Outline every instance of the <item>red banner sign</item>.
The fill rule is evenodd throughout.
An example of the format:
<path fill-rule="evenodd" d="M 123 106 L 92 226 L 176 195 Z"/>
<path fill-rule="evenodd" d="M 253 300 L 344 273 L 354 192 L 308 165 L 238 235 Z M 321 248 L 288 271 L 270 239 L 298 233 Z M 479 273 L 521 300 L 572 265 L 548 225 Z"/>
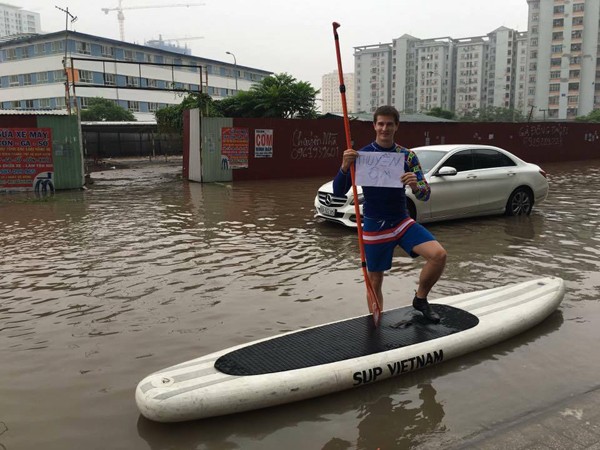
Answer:
<path fill-rule="evenodd" d="M 0 128 L 0 189 L 7 190 L 25 190 L 54 191 L 53 176 L 52 143 L 51 128 Z"/>
<path fill-rule="evenodd" d="M 231 169 L 248 168 L 249 140 L 249 132 L 248 128 L 224 127 L 221 130 L 222 141 L 221 147 L 222 169 Z"/>

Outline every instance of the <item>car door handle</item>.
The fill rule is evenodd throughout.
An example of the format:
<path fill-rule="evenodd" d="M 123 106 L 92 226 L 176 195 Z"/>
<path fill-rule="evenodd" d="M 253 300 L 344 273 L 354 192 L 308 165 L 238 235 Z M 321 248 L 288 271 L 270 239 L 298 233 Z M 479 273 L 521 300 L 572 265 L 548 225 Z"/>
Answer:
<path fill-rule="evenodd" d="M 508 171 L 507 176 L 514 176 L 516 175 L 515 172 L 509 172 Z"/>
<path fill-rule="evenodd" d="M 465 178 L 470 179 L 474 179 L 478 177 L 475 175 L 469 175 Z"/>

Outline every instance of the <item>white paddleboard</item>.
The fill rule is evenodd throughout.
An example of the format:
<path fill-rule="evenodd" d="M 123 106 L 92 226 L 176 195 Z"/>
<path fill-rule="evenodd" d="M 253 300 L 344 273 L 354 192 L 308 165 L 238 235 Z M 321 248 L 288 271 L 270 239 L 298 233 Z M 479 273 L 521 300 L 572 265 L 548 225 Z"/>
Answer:
<path fill-rule="evenodd" d="M 432 324 L 410 306 L 383 312 L 379 328 L 374 328 L 371 316 L 367 315 L 279 335 L 223 350 L 161 370 L 144 378 L 136 387 L 136 402 L 142 415 L 154 421 L 175 422 L 241 412 L 310 398 L 367 384 L 426 367 L 493 344 L 511 337 L 536 325 L 557 309 L 565 293 L 564 281 L 560 278 L 548 277 L 486 290 L 440 298 L 432 302 L 434 310 L 442 317 L 440 324 Z"/>

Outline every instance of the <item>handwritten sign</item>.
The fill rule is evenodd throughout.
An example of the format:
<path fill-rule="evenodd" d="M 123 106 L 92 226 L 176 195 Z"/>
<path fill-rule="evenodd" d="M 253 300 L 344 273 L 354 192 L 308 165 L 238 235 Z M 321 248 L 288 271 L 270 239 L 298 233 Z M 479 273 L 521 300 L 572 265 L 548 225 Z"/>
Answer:
<path fill-rule="evenodd" d="M 53 174 L 52 137 L 50 128 L 0 128 L 0 190 L 37 190 L 43 187 L 53 189 Z"/>
<path fill-rule="evenodd" d="M 359 156 L 356 160 L 355 167 L 356 173 L 356 184 L 362 186 L 389 187 L 404 187 L 401 178 L 404 173 L 404 166 L 405 158 L 403 153 L 391 152 L 359 152 Z"/>

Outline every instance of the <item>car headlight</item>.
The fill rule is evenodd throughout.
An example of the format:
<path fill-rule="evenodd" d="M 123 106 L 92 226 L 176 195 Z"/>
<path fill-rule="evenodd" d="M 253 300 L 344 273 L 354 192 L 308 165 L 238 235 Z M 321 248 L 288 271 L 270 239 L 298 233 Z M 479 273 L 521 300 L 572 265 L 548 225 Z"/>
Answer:
<path fill-rule="evenodd" d="M 357 199 L 358 197 L 358 204 L 360 205 L 364 203 L 364 196 L 361 192 L 361 194 L 358 194 Z M 350 203 L 350 205 L 354 205 L 355 204 L 354 200 L 354 196 L 352 196 Z"/>

